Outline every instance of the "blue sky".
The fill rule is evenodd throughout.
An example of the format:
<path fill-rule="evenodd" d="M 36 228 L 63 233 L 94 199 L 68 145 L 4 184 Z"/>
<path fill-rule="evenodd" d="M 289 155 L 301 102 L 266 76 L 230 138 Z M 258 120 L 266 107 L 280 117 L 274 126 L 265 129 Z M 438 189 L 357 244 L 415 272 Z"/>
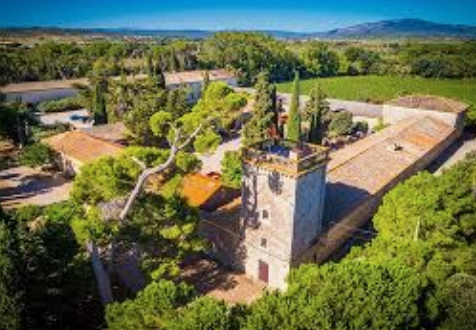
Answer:
<path fill-rule="evenodd" d="M 286 1 L 276 0 L 241 0 L 231 1 L 197 0 L 193 1 L 187 0 L 30 0 L 22 1 L 0 0 L 0 26 L 33 26 L 90 27 L 126 27 L 152 29 L 275 29 L 297 31 L 321 31 L 359 23 L 384 19 L 405 18 L 419 18 L 438 22 L 476 25 L 476 0 L 398 0 L 394 1 L 382 0 L 290 0 Z"/>

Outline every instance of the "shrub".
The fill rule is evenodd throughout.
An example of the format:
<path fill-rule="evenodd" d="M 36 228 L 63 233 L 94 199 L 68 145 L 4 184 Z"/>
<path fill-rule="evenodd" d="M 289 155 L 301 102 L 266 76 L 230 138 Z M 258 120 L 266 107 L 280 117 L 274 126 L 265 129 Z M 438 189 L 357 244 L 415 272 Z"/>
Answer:
<path fill-rule="evenodd" d="M 61 99 L 45 101 L 41 102 L 38 106 L 39 111 L 48 113 L 51 112 L 59 112 L 64 111 L 75 110 L 83 108 L 79 98 L 75 96 L 69 97 Z"/>
<path fill-rule="evenodd" d="M 242 175 L 241 160 L 240 152 L 226 151 L 223 159 L 221 163 L 222 177 L 223 183 L 227 186 L 235 188 L 240 188 L 241 184 Z"/>
<path fill-rule="evenodd" d="M 328 128 L 328 135 L 331 137 L 337 137 L 347 135 L 351 133 L 353 125 L 352 118 L 352 113 L 345 111 L 333 113 L 331 115 L 330 122 Z"/>
<path fill-rule="evenodd" d="M 53 152 L 50 147 L 44 144 L 40 143 L 36 143 L 31 145 L 26 146 L 22 151 L 20 157 L 20 163 L 25 166 L 33 167 L 40 166 L 49 165 L 53 163 Z"/>

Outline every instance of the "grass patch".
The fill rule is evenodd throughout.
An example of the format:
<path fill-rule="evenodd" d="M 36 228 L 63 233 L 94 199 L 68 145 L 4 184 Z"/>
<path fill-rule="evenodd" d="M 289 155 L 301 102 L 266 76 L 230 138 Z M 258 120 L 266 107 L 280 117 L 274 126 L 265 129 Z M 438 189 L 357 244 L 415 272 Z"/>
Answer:
<path fill-rule="evenodd" d="M 444 96 L 468 103 L 475 109 L 476 107 L 476 80 L 467 80 L 427 79 L 415 77 L 379 76 L 359 76 L 355 77 L 343 77 L 325 78 L 305 80 L 301 81 L 301 88 L 302 94 L 307 94 L 318 80 L 328 97 L 337 99 L 363 101 L 375 103 L 382 103 L 402 95 L 413 94 L 424 94 Z M 278 84 L 278 91 L 289 93 L 292 91 L 292 82 Z"/>

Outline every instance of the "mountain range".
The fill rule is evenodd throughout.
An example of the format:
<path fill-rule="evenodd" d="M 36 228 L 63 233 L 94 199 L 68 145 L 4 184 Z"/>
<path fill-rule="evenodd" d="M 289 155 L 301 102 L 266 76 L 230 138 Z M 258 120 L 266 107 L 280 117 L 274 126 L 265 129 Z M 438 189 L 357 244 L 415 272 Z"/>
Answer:
<path fill-rule="evenodd" d="M 263 30 L 255 31 L 268 34 L 274 37 L 282 39 L 348 39 L 421 38 L 453 38 L 476 39 L 476 26 L 464 25 L 445 24 L 416 19 L 396 19 L 360 24 L 348 27 L 321 32 L 296 32 L 276 30 Z M 97 35 L 109 37 L 163 37 L 167 38 L 179 37 L 195 39 L 200 39 L 208 37 L 218 31 L 196 30 L 153 30 L 122 28 L 84 29 L 69 29 L 53 27 L 30 27 L 26 28 L 14 27 L 9 28 L 0 28 L 0 35 L 16 36 L 42 34 L 57 35 Z"/>

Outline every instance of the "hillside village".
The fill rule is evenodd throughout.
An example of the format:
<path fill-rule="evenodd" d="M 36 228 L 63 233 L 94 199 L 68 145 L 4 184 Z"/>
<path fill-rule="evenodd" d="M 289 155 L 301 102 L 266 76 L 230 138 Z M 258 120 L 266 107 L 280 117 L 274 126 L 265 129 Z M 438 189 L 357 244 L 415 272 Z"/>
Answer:
<path fill-rule="evenodd" d="M 214 37 L 226 66 L 214 61 L 199 63 L 198 54 L 207 53 L 208 42 L 175 40 L 149 45 L 149 41 L 103 44 L 88 40 L 83 46 L 93 53 L 110 52 L 91 61 L 88 74 L 70 73 L 68 79 L 53 80 L 32 78 L 22 82 L 11 74 L 0 90 L 0 265 L 6 265 L 0 275 L 0 322 L 9 321 L 7 329 L 233 329 L 432 329 L 437 330 L 472 329 L 476 307 L 476 240 L 476 161 L 475 114 L 471 96 L 456 96 L 422 87 L 423 93 L 404 85 L 408 78 L 422 85 L 430 80 L 387 75 L 400 84 L 398 93 L 384 99 L 346 98 L 327 94 L 335 79 L 376 79 L 365 70 L 368 61 L 380 62 L 374 45 L 320 44 L 313 41 L 293 41 L 285 46 L 299 48 L 299 62 L 280 52 L 284 43 L 255 33 L 225 32 Z M 280 66 L 261 52 L 265 44 L 288 64 Z M 364 94 L 376 86 L 357 85 L 351 88 Z M 244 57 L 236 62 L 228 48 L 227 44 Z M 36 52 L 36 46 L 29 45 L 26 51 Z M 332 47 L 348 47 L 336 53 Z M 387 59 L 386 65 L 398 65 Z"/>

